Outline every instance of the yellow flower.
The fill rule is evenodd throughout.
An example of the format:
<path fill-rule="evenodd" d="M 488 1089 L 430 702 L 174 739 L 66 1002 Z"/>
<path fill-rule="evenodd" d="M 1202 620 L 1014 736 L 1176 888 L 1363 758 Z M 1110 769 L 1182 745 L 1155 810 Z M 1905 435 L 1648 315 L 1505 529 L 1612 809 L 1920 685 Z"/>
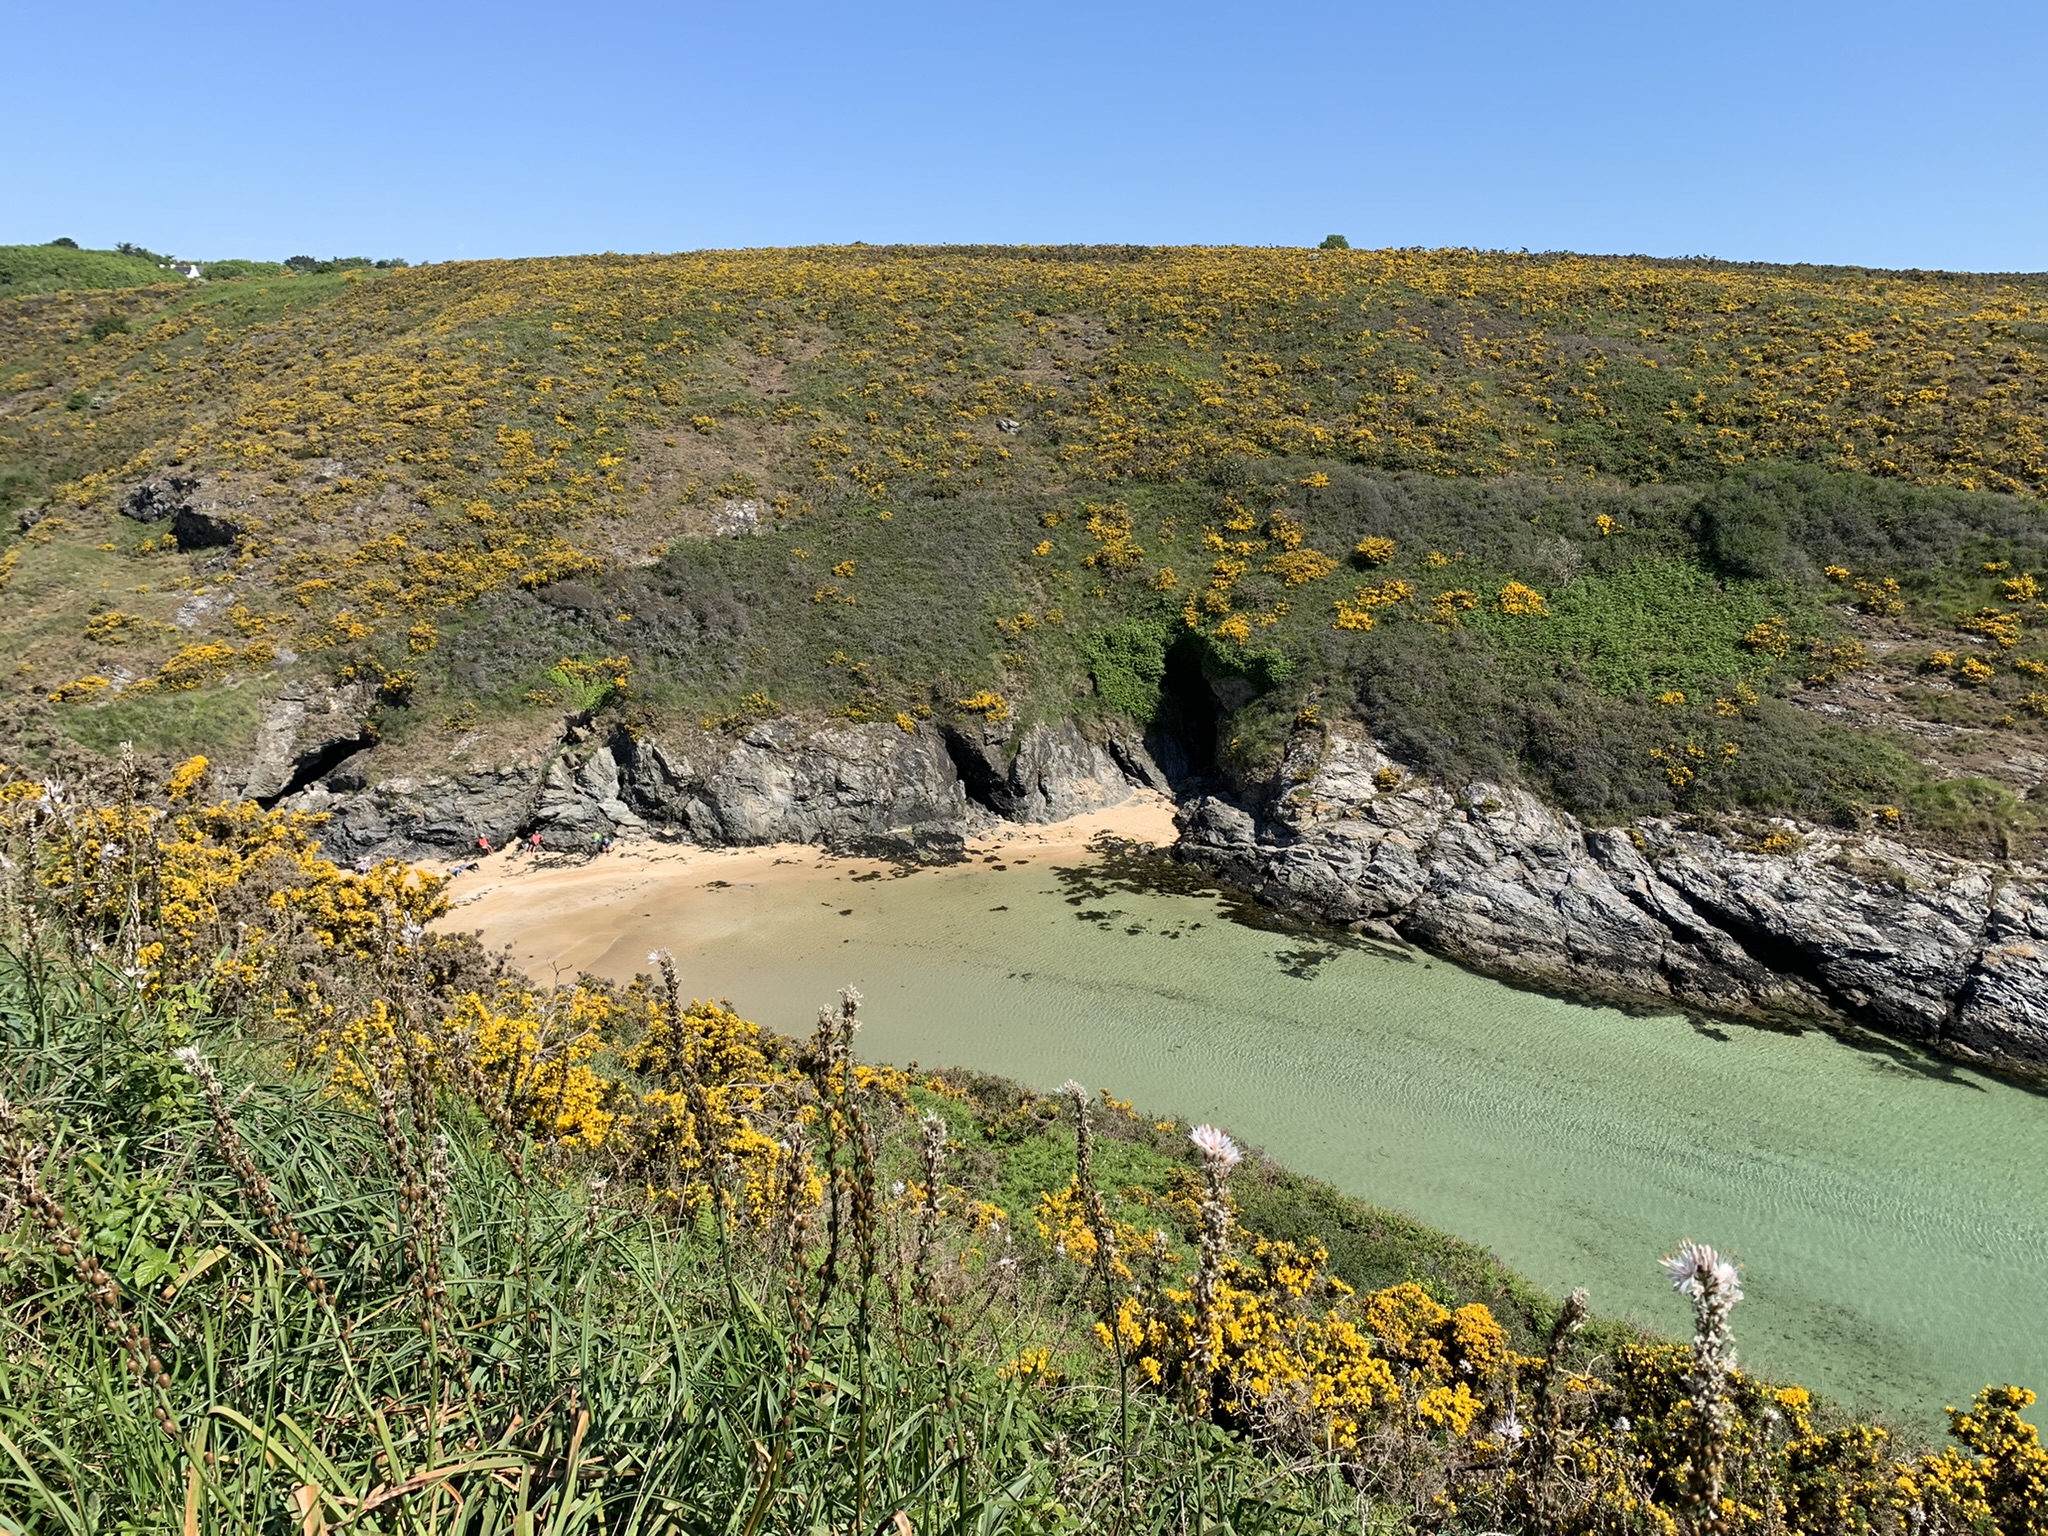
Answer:
<path fill-rule="evenodd" d="M 1393 539 L 1382 536 L 1366 536 L 1359 541 L 1354 549 L 1355 555 L 1364 563 L 1370 566 L 1380 566 L 1389 563 L 1396 555 L 1396 544 Z"/>

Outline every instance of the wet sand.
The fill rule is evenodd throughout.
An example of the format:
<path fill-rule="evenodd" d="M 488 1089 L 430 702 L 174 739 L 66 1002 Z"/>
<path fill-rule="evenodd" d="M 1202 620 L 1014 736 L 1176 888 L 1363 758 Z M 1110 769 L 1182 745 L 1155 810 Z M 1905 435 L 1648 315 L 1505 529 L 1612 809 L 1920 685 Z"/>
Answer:
<path fill-rule="evenodd" d="M 567 980 L 584 971 L 621 980 L 646 969 L 649 950 L 705 944 L 742 925 L 720 893 L 738 888 L 808 906 L 855 883 L 899 877 L 944 880 L 970 868 L 1030 863 L 1056 856 L 1072 864 L 1099 835 L 1163 845 L 1174 840 L 1173 801 L 1159 793 L 1141 789 L 1122 805 L 1041 826 L 1007 826 L 969 842 L 969 864 L 918 869 L 911 875 L 888 861 L 834 856 L 802 843 L 716 850 L 649 840 L 616 844 L 610 853 L 592 856 L 499 852 L 464 868 L 450 886 L 451 911 L 435 926 L 453 932 L 478 930 L 492 949 L 509 949 L 513 963 L 537 981 Z"/>

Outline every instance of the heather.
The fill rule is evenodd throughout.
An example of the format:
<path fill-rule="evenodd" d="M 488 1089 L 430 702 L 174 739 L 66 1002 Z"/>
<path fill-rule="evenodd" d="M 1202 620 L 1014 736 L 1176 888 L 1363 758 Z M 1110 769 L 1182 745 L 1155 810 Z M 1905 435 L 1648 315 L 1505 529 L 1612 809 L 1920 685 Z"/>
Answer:
<path fill-rule="evenodd" d="M 2025 769 L 2048 725 L 2043 605 L 2041 386 L 2048 306 L 2038 278 L 1467 252 L 864 247 L 377 268 L 344 260 L 214 284 L 16 297 L 0 304 L 0 480 L 18 525 L 0 555 L 10 721 L 45 762 L 132 741 L 166 765 L 196 745 L 247 742 L 265 696 L 291 677 L 362 687 L 385 762 L 483 740 L 507 752 L 551 738 L 566 711 L 641 732 L 680 722 L 732 729 L 774 713 L 1020 728 L 1032 719 L 1112 712 L 1150 723 L 1194 772 L 1249 782 L 1271 771 L 1293 733 L 1355 718 L 1414 771 L 1456 781 L 1518 779 L 1594 822 L 1662 812 L 1729 820 L 1762 841 L 1774 816 L 1871 826 L 1982 855 L 2025 853 L 2041 836 Z M 181 526 L 121 515 L 145 482 L 213 510 Z"/>
<path fill-rule="evenodd" d="M 22 1529 L 729 1530 L 954 1528 L 1795 1531 L 2041 1530 L 2048 1471 L 2019 1388 L 1989 1388 L 1954 1418 L 1954 1445 L 1923 1449 L 1739 1368 L 1741 1269 L 1709 1246 L 1676 1240 L 1666 1263 L 1695 1335 L 1676 1345 L 1601 1323 L 1585 1297 L 1545 1298 L 1472 1250 L 1268 1169 L 1221 1128 L 1153 1120 L 1106 1089 L 1056 1092 L 863 1060 L 858 996 L 833 999 L 806 1040 L 761 1031 L 725 1000 L 693 999 L 664 952 L 630 983 L 535 984 L 441 927 L 442 880 L 393 863 L 343 870 L 320 856 L 308 818 L 215 800 L 199 758 L 159 782 L 130 760 L 84 783 L 11 778 L 0 795 L 5 854 L 0 1245 L 0 1453 L 6 1517 Z"/>

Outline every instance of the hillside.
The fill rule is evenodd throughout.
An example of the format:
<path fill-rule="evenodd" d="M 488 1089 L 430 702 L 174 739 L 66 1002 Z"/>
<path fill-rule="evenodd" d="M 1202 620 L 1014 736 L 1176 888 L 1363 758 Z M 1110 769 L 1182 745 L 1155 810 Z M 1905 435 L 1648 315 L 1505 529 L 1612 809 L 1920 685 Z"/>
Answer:
<path fill-rule="evenodd" d="M 1756 1016 L 1872 1025 L 2024 1069 L 2048 1064 L 2048 816 L 2048 524 L 2048 280 L 1453 252 L 853 248 L 318 271 L 0 298 L 0 846 L 0 1316 L 0 1508 L 54 1529 L 393 1530 L 1169 1529 L 1463 1531 L 2035 1531 L 2047 1472 L 2023 1390 L 1987 1387 L 1938 1454 L 1732 1367 L 1736 1271 L 1708 1249 L 1667 1260 L 1701 1337 L 1692 1349 L 1641 1338 L 1534 1291 L 1482 1254 L 1114 1099 L 856 1061 L 850 996 L 802 1043 L 683 992 L 665 954 L 632 980 L 541 986 L 448 930 L 445 879 L 410 860 L 528 836 L 565 862 L 614 834 L 863 847 L 896 859 L 951 857 L 988 818 L 1048 820 L 1154 782 L 1181 806 L 1181 851 L 1272 903 L 1548 986 Z"/>
<path fill-rule="evenodd" d="M 250 762 L 245 793 L 327 795 L 337 849 L 451 851 L 536 828 L 587 841 L 637 815 L 697 836 L 757 836 L 659 785 L 738 750 L 753 729 L 899 728 L 945 777 L 871 812 L 877 829 L 945 821 L 947 795 L 1013 815 L 1034 727 L 1116 737 L 1133 772 L 1229 793 L 1264 816 L 1366 736 L 1380 785 L 1505 786 L 1573 818 L 1556 836 L 1612 826 L 1660 849 L 1657 817 L 1851 880 L 1810 934 L 1747 902 L 1708 961 L 1672 960 L 1667 925 L 1599 962 L 1637 990 L 1741 1010 L 1874 1009 L 1884 1025 L 1936 1037 L 1979 986 L 1996 867 L 2040 853 L 2048 762 L 2047 279 L 1458 252 L 847 248 L 351 270 L 0 302 L 0 476 L 18 529 L 0 555 L 9 729 L 47 762 L 118 748 Z M 1969 889 L 1933 954 L 1886 965 L 1925 973 L 1909 1001 L 1869 1003 L 1869 975 L 1804 977 L 1790 995 L 1756 972 L 1858 948 L 1844 924 L 1921 929 L 1920 915 L 1870 904 L 1931 887 Z M 1424 941 L 1513 972 L 1551 937 L 1442 936 L 1409 912 Z M 1963 1049 L 2031 1057 L 2022 1001 Z M 1258 887 L 1272 860 L 1228 835 L 1207 845 Z M 1312 912 L 1373 920 L 1380 907 L 1315 897 Z M 826 816 L 778 835 L 856 838 Z M 871 734 L 847 750 L 894 783 Z M 583 764 L 593 731 L 616 766 Z"/>

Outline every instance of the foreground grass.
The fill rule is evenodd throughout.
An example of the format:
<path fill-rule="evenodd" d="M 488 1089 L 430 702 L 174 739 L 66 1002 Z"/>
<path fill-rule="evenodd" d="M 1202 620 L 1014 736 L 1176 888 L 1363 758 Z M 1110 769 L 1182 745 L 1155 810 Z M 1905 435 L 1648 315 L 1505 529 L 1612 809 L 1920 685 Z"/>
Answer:
<path fill-rule="evenodd" d="M 14 1156 L 29 1133 L 54 1142 L 48 1185 L 84 1226 L 74 1254 L 13 1239 L 0 1248 L 7 1345 L 0 1357 L 0 1508 L 18 1531 L 273 1530 L 286 1509 L 307 1529 L 490 1531 L 870 1530 L 903 1510 L 917 1530 L 1168 1528 L 1206 1520 L 1277 1531 L 1357 1527 L 1362 1505 L 1343 1483 L 1309 1478 L 1158 1401 L 1119 1404 L 1100 1382 L 1053 1394 L 999 1368 L 1047 1328 L 1047 1297 L 1003 1268 L 928 1310 L 889 1290 L 821 1298 L 816 1274 L 781 1272 L 714 1222 L 600 1181 L 523 1176 L 479 1120 L 443 1115 L 422 1152 L 437 1227 L 420 1248 L 402 1231 L 406 1175 L 373 1115 L 261 1068 L 260 1056 L 151 1004 L 109 973 L 52 993 L 15 965 L 0 974 Z M 227 1071 L 234 1140 L 222 1142 L 195 1081 L 166 1062 L 167 1042 L 186 1036 L 243 1061 Z M 109 1321 L 145 1336 L 148 1380 L 138 1380 Z M 121 1299 L 95 1313 L 91 1264 L 105 1264 Z M 265 1217 L 261 1188 L 288 1217 Z"/>
<path fill-rule="evenodd" d="M 1772 1533 L 1973 1532 L 2037 1536 L 2048 1527 L 2048 1464 L 2018 1388 L 1988 1388 L 1953 1423 L 1960 1446 L 1935 1455 L 1732 1367 L 1737 1269 L 1690 1243 L 1668 1264 L 1696 1309 L 1690 1349 L 1592 1323 L 1583 1298 L 1547 1299 L 1473 1248 L 1246 1158 L 1222 1130 L 1156 1120 L 1074 1083 L 1049 1099 L 1000 1080 L 862 1064 L 850 992 L 803 1044 L 764 1033 L 718 1002 L 685 1001 L 666 955 L 632 983 L 533 987 L 461 937 L 429 934 L 442 884 L 394 863 L 349 873 L 320 858 L 305 819 L 244 804 L 194 808 L 207 765 L 195 759 L 155 802 L 135 768 L 86 789 L 0 780 L 0 1528 L 25 1532 L 682 1532 L 997 1530 Z"/>

